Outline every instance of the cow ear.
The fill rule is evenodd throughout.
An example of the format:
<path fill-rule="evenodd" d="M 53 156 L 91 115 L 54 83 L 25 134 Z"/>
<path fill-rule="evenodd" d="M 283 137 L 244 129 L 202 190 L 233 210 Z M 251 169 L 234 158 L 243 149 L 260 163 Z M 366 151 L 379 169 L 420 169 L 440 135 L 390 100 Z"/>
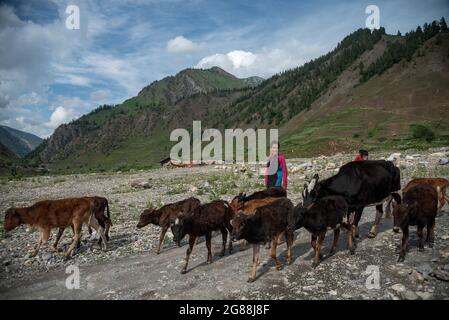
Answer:
<path fill-rule="evenodd" d="M 393 205 L 400 205 L 402 201 L 401 198 L 401 196 L 396 192 L 391 193 L 392 196 L 394 201 L 393 200 Z"/>

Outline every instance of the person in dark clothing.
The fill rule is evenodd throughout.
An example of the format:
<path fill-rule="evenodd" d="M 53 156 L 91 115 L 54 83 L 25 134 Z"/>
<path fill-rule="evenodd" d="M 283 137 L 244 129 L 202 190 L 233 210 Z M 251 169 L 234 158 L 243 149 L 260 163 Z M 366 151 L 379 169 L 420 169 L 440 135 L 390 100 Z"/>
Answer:
<path fill-rule="evenodd" d="M 368 160 L 368 151 L 361 149 L 360 151 L 359 149 L 359 154 L 355 157 L 354 161 L 359 161 Z"/>

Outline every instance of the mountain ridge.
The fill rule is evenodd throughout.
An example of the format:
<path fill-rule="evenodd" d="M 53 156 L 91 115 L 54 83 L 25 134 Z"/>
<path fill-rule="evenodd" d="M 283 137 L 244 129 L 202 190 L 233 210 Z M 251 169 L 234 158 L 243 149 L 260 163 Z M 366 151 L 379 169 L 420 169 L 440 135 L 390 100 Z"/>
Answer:
<path fill-rule="evenodd" d="M 287 156 L 315 155 L 343 150 L 354 150 L 360 146 L 394 148 L 400 147 L 404 141 L 412 143 L 407 147 L 427 147 L 446 143 L 449 131 L 449 126 L 444 119 L 435 127 L 433 115 L 424 114 L 422 119 L 411 115 L 425 106 L 414 102 L 415 110 L 402 108 L 403 103 L 397 102 L 393 91 L 399 97 L 407 96 L 407 90 L 418 90 L 413 81 L 424 81 L 413 70 L 417 68 L 424 74 L 431 69 L 433 75 L 441 81 L 442 85 L 436 85 L 433 79 L 420 91 L 420 95 L 432 97 L 428 101 L 435 102 L 434 111 L 438 112 L 445 107 L 439 99 L 433 99 L 433 87 L 438 88 L 441 97 L 445 97 L 449 87 L 449 80 L 441 71 L 446 69 L 448 62 L 447 51 L 449 40 L 447 31 L 426 29 L 422 34 L 413 31 L 404 36 L 387 35 L 384 28 L 372 32 L 367 29 L 359 29 L 343 39 L 334 50 L 299 67 L 280 73 L 253 86 L 242 84 L 242 80 L 217 67 L 209 69 L 186 69 L 173 76 L 154 82 L 140 91 L 138 95 L 117 106 L 103 106 L 69 124 L 61 125 L 28 159 L 36 164 L 45 163 L 57 171 L 91 171 L 152 166 L 168 154 L 172 144 L 169 140 L 170 130 L 177 128 L 191 128 L 192 121 L 202 119 L 203 127 L 226 128 L 242 127 L 265 128 L 276 126 L 280 128 L 282 146 Z M 432 143 L 413 140 L 410 124 L 427 125 L 438 130 L 436 140 Z M 385 105 L 404 110 L 404 114 L 389 121 L 390 114 L 380 107 L 374 99 L 387 102 L 383 97 L 384 91 L 393 102 Z M 402 66 L 407 85 L 400 86 L 390 70 Z M 388 137 L 389 132 L 398 137 L 397 141 Z M 430 62 L 424 59 L 428 54 L 433 57 Z"/>
<path fill-rule="evenodd" d="M 1 143 L 18 157 L 23 157 L 30 152 L 36 148 L 43 140 L 39 137 L 30 133 L 25 132 L 20 130 L 8 127 L 9 126 L 0 125 L 0 143 Z"/>

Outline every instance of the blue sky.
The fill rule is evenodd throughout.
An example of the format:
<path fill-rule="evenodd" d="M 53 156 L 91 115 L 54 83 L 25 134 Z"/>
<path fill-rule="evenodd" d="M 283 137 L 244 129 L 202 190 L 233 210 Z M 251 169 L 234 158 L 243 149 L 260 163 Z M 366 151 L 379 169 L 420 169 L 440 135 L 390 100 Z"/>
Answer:
<path fill-rule="evenodd" d="M 266 78 L 278 72 L 300 65 L 329 51 L 346 35 L 365 25 L 366 16 L 365 8 L 372 3 L 380 8 L 380 23 L 389 33 L 406 32 L 427 21 L 438 20 L 443 16 L 449 18 L 449 0 L 415 1 L 273 1 L 263 0 L 255 1 L 149 0 L 73 1 L 55 0 L 0 0 L 0 123 L 45 137 L 49 136 L 57 126 L 76 118 L 102 104 L 116 104 L 137 94 L 139 90 L 153 81 L 174 74 L 187 67 L 206 68 L 217 65 L 239 77 L 257 75 Z M 80 9 L 80 30 L 65 29 L 66 6 L 75 3 Z"/>

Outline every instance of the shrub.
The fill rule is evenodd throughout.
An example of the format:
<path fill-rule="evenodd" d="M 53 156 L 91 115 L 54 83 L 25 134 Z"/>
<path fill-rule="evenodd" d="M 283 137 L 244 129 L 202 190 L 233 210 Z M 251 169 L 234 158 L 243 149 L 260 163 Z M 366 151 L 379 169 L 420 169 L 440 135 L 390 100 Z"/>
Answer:
<path fill-rule="evenodd" d="M 433 141 L 435 138 L 435 133 L 428 126 L 420 124 L 414 124 L 412 125 L 411 126 L 412 134 L 413 138 L 417 139 L 421 139 L 426 141 L 429 142 Z"/>

